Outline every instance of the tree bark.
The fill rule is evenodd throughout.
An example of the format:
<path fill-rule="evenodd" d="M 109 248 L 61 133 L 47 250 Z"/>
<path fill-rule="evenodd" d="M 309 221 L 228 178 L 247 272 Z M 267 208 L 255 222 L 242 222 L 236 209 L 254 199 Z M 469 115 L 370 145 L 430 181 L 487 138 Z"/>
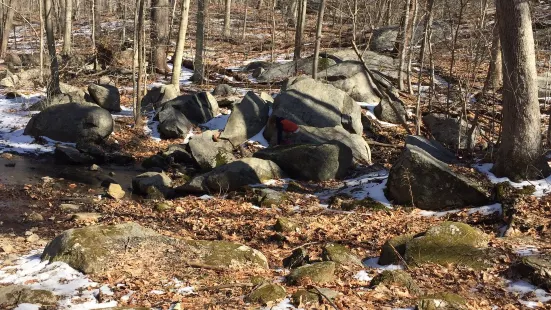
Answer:
<path fill-rule="evenodd" d="M 145 14 L 144 11 L 144 0 L 138 0 L 136 7 L 137 11 L 135 22 L 137 20 L 137 27 L 135 27 L 135 37 L 136 39 L 134 49 L 137 54 L 138 66 L 138 76 L 136 86 L 136 94 L 135 92 L 136 99 L 134 111 L 134 117 L 136 126 L 140 126 L 142 122 L 141 113 L 141 103 L 142 99 L 141 82 L 144 77 L 145 69 L 144 63 L 145 59 L 145 55 L 143 47 L 145 42 L 144 25 Z M 135 62 L 132 67 L 135 68 Z"/>
<path fill-rule="evenodd" d="M 48 82 L 47 94 L 49 98 L 54 95 L 61 93 L 60 87 L 58 61 L 56 53 L 55 41 L 53 25 L 54 21 L 53 9 L 52 0 L 44 0 L 44 16 L 48 50 L 51 63 L 51 79 L 49 83 Z"/>
<path fill-rule="evenodd" d="M 500 37 L 502 44 L 503 70 L 503 114 L 501 140 L 493 173 L 500 177 L 507 177 L 516 182 L 522 180 L 546 177 L 550 174 L 550 169 L 543 156 L 541 131 L 540 112 L 538 100 L 536 63 L 530 8 L 527 0 L 498 0 L 496 4 Z"/>
<path fill-rule="evenodd" d="M 173 67 L 173 71 L 171 83 L 179 88 L 179 80 L 181 72 L 182 60 L 185 43 L 188 24 L 190 5 L 190 0 L 183 0 L 181 7 L 181 18 L 180 23 L 178 40 L 176 50 L 174 57 Z"/>
<path fill-rule="evenodd" d="M 151 39 L 151 43 L 153 47 L 153 55 L 154 67 L 157 72 L 163 74 L 170 70 L 167 65 L 167 45 L 167 40 L 169 32 L 170 6 L 169 0 L 152 0 L 151 16 L 152 24 Z"/>
<path fill-rule="evenodd" d="M 318 13 L 317 28 L 316 34 L 316 38 L 314 54 L 313 69 L 312 73 L 313 79 L 317 79 L 318 66 L 319 58 L 319 53 L 321 42 L 323 23 L 323 19 L 325 7 L 325 0 L 321 0 L 319 5 L 320 5 Z"/>
<path fill-rule="evenodd" d="M 203 83 L 204 77 L 204 65 L 203 61 L 205 28 L 205 0 L 197 0 L 197 5 L 196 38 L 196 47 L 194 63 L 194 73 L 192 77 L 192 80 L 201 84 Z"/>
<path fill-rule="evenodd" d="M 1 40 L 0 49 L 0 57 L 4 57 L 6 56 L 9 38 L 10 33 L 13 25 L 14 11 L 13 7 L 11 6 L 13 1 L 9 1 L 8 7 L 5 7 L 5 15 L 6 15 L 3 23 Z"/>
<path fill-rule="evenodd" d="M 499 35 L 499 29 L 498 25 L 496 25 L 493 32 L 493 36 L 491 51 L 491 58 L 486 80 L 484 86 L 485 91 L 498 89 L 503 84 L 502 61 L 501 43 Z"/>
<path fill-rule="evenodd" d="M 225 6 L 224 25 L 223 35 L 225 38 L 229 38 L 231 34 L 230 32 L 231 24 L 231 18 L 230 20 L 231 12 L 231 0 L 225 0 Z"/>
<path fill-rule="evenodd" d="M 409 44 L 409 36 L 410 12 L 411 0 L 406 0 L 405 10 L 404 14 L 403 23 L 403 28 L 401 31 L 403 35 L 401 45 L 400 43 L 399 56 L 400 54 L 399 61 L 399 74 L 398 78 L 399 86 L 399 91 L 403 91 L 405 87 L 404 84 L 404 77 L 406 61 L 406 57 Z"/>
<path fill-rule="evenodd" d="M 62 54 L 65 55 L 70 55 L 72 51 L 71 47 L 72 37 L 72 14 L 73 6 L 72 4 L 73 0 L 65 0 L 65 19 L 64 40 Z"/>
<path fill-rule="evenodd" d="M 294 55 L 293 60 L 296 61 L 300 59 L 301 57 L 302 44 L 302 40 L 306 15 L 306 10 L 307 0 L 297 0 L 298 11 L 295 35 L 295 42 Z"/>

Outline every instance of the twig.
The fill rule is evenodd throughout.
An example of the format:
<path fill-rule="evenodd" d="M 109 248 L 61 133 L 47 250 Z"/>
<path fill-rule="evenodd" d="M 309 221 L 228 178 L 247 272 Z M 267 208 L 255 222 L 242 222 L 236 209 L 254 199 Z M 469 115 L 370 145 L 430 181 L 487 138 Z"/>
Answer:
<path fill-rule="evenodd" d="M 320 295 L 325 298 L 334 309 L 339 310 L 339 309 L 331 299 L 320 291 L 316 286 L 313 286 L 313 287 L 317 292 Z"/>
<path fill-rule="evenodd" d="M 308 242 L 310 243 L 306 243 L 300 246 L 294 248 L 290 251 L 298 250 L 296 249 L 302 248 L 307 246 L 317 244 L 321 242 Z"/>
<path fill-rule="evenodd" d="M 194 268 L 208 269 L 218 271 L 227 271 L 227 268 L 215 266 L 207 265 L 202 263 L 190 261 L 184 261 L 184 264 Z"/>
<path fill-rule="evenodd" d="M 393 245 L 389 243 L 390 246 L 394 253 L 400 260 L 404 265 L 407 271 L 411 271 L 411 270 L 403 257 L 399 253 Z"/>
<path fill-rule="evenodd" d="M 193 289 L 198 292 L 201 291 L 210 291 L 223 289 L 232 288 L 255 287 L 253 286 L 256 286 L 252 283 L 235 283 L 231 284 L 225 284 L 221 285 L 211 286 L 197 288 Z"/>

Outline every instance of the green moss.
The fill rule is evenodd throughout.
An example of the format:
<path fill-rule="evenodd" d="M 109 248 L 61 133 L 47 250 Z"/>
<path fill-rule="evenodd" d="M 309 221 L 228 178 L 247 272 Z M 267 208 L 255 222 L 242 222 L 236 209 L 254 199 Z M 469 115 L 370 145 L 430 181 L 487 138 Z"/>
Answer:
<path fill-rule="evenodd" d="M 295 181 L 290 181 L 288 184 L 286 191 L 291 192 L 302 193 L 309 192 L 309 190 L 307 189 L 299 183 Z"/>
<path fill-rule="evenodd" d="M 351 200 L 342 202 L 341 207 L 341 209 L 346 211 L 350 211 L 354 210 L 358 208 L 362 208 L 372 210 L 388 210 L 388 208 L 383 204 L 369 197 L 367 197 L 361 200 Z"/>
<path fill-rule="evenodd" d="M 333 243 L 328 243 L 323 247 L 322 254 L 322 258 L 327 261 L 332 261 L 339 264 L 346 265 L 354 265 L 361 266 L 362 264 L 360 259 L 353 254 L 349 249 L 342 245 Z"/>
<path fill-rule="evenodd" d="M 443 292 L 444 293 L 439 293 L 422 297 L 419 300 L 417 307 L 418 310 L 436 310 L 440 309 L 453 310 L 465 309 L 464 305 L 466 304 L 466 300 L 462 297 L 456 294 Z"/>
<path fill-rule="evenodd" d="M 294 285 L 300 285 L 301 283 L 310 281 L 314 283 L 319 284 L 330 282 L 334 280 L 334 275 L 336 264 L 333 262 L 327 261 L 329 262 L 321 262 L 302 266 L 295 269 L 287 276 L 287 280 L 289 284 Z"/>
<path fill-rule="evenodd" d="M 281 218 L 278 218 L 274 226 L 274 230 L 278 232 L 295 232 L 298 228 L 297 224 L 296 224 L 289 219 L 284 217 L 279 217 Z"/>
<path fill-rule="evenodd" d="M 417 295 L 420 293 L 420 289 L 415 282 L 411 276 L 407 272 L 400 270 L 386 270 L 379 274 L 373 279 L 370 284 L 373 287 L 377 286 L 381 284 L 388 286 L 392 285 L 404 287 L 408 289 L 410 293 Z"/>
<path fill-rule="evenodd" d="M 325 70 L 334 65 L 335 65 L 335 61 L 329 58 L 320 57 L 318 60 L 318 72 L 321 71 Z"/>
<path fill-rule="evenodd" d="M 254 276 L 250 278 L 250 282 L 255 286 L 257 286 L 266 283 L 267 281 L 264 277 L 258 276 Z"/>
<path fill-rule="evenodd" d="M 404 235 L 400 235 L 390 239 L 383 245 L 378 263 L 382 265 L 400 264 L 401 262 L 400 258 L 396 254 L 397 251 L 403 258 L 405 256 L 406 248 L 406 244 L 414 238 L 415 234 L 408 234 Z"/>
<path fill-rule="evenodd" d="M 528 185 L 524 186 L 520 189 L 512 186 L 510 182 L 502 182 L 495 185 L 496 200 L 500 201 L 505 203 L 511 201 L 511 200 L 519 197 L 532 195 L 535 191 L 535 185 Z"/>
<path fill-rule="evenodd" d="M 200 252 L 206 253 L 203 259 L 204 263 L 211 266 L 232 267 L 240 267 L 244 265 L 252 265 L 264 268 L 268 268 L 268 263 L 266 257 L 260 252 L 247 246 L 226 241 L 211 241 L 191 240 L 186 242 L 195 247 L 200 248 Z"/>
<path fill-rule="evenodd" d="M 246 299 L 251 302 L 265 304 L 275 301 L 280 300 L 286 297 L 286 292 L 285 288 L 279 285 L 275 284 L 263 284 L 252 292 Z"/>
<path fill-rule="evenodd" d="M 154 210 L 158 212 L 165 212 L 173 208 L 169 205 L 165 203 L 159 203 L 155 205 Z"/>
<path fill-rule="evenodd" d="M 227 158 L 229 157 L 228 154 L 225 153 L 225 151 L 221 150 L 216 154 L 215 159 L 215 167 L 217 167 L 225 165 L 229 163 L 231 161 Z"/>

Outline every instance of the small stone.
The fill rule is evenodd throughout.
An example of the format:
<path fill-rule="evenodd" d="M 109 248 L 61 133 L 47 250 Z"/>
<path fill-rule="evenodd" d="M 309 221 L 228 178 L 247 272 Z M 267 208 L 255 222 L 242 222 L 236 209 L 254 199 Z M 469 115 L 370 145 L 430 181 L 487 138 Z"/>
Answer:
<path fill-rule="evenodd" d="M 283 260 L 283 265 L 285 268 L 289 268 L 291 269 L 299 267 L 309 263 L 309 256 L 307 251 L 304 247 L 300 247 L 296 249 L 295 249 L 290 256 L 284 259 Z"/>
<path fill-rule="evenodd" d="M 26 221 L 31 222 L 40 222 L 44 221 L 44 220 L 43 216 L 39 213 L 35 212 L 33 212 L 27 216 Z"/>
<path fill-rule="evenodd" d="M 330 289 L 324 288 L 319 288 L 319 292 L 315 289 L 302 289 L 298 290 L 291 296 L 292 304 L 298 307 L 305 304 L 310 304 L 314 305 L 321 302 L 326 298 L 321 295 L 322 294 L 331 300 L 332 300 L 338 296 L 338 292 Z"/>
<path fill-rule="evenodd" d="M 158 212 L 164 212 L 169 210 L 173 207 L 165 203 L 159 203 L 155 205 L 154 210 Z M 180 208 L 182 207 L 177 207 Z M 182 211 L 183 213 L 183 208 Z"/>
<path fill-rule="evenodd" d="M 98 165 L 94 164 L 88 169 L 91 171 L 99 171 L 100 167 Z"/>
<path fill-rule="evenodd" d="M 26 241 L 30 243 L 33 243 L 41 239 L 40 238 L 37 234 L 32 234 L 26 238 Z"/>
<path fill-rule="evenodd" d="M 269 284 L 267 283 L 262 285 L 253 291 L 247 298 L 248 301 L 256 303 L 265 304 L 283 299 L 286 297 L 286 292 L 285 288 L 279 285 L 275 284 Z"/>
<path fill-rule="evenodd" d="M 5 245 L 0 246 L 0 250 L 2 250 L 2 252 L 8 254 L 14 252 L 14 250 L 13 246 L 8 244 L 3 244 Z"/>
<path fill-rule="evenodd" d="M 334 279 L 334 274 L 336 266 L 335 262 L 320 262 L 302 266 L 295 269 L 287 276 L 287 282 L 292 285 L 299 285 L 307 283 L 321 284 L 333 281 Z"/>
<path fill-rule="evenodd" d="M 298 228 L 296 224 L 287 218 L 281 217 L 279 218 L 278 218 L 274 226 L 274 230 L 278 232 L 295 232 Z"/>
<path fill-rule="evenodd" d="M 420 298 L 416 309 L 423 310 L 435 310 L 442 309 L 440 310 L 453 309 L 464 309 L 466 302 L 464 298 L 454 293 L 449 293 L 443 292 L 432 295 L 426 296 Z"/>
<path fill-rule="evenodd" d="M 115 183 L 111 183 L 108 187 L 107 192 L 108 195 L 113 198 L 117 200 L 121 199 L 125 196 L 125 192 L 120 185 Z"/>
<path fill-rule="evenodd" d="M 410 274 L 402 270 L 386 270 L 379 274 L 371 281 L 370 286 L 373 287 L 380 285 L 392 286 L 391 285 L 407 288 L 410 293 L 417 295 L 419 295 L 421 291 L 420 289 L 413 279 Z"/>
<path fill-rule="evenodd" d="M 73 204 L 61 204 L 59 207 L 62 211 L 67 213 L 76 212 L 80 211 L 80 206 Z"/>
<path fill-rule="evenodd" d="M 76 222 L 97 222 L 101 216 L 101 214 L 92 212 L 82 212 L 80 213 L 76 213 L 71 216 L 72 220 Z"/>

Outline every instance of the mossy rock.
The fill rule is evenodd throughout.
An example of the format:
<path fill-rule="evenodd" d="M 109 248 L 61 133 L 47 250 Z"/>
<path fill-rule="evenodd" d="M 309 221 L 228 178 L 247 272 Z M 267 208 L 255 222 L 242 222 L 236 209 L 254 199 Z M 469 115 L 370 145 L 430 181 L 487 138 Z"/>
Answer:
<path fill-rule="evenodd" d="M 520 188 L 513 187 L 510 182 L 502 182 L 495 185 L 496 200 L 500 202 L 507 202 L 515 198 L 532 195 L 535 191 L 535 185 L 527 185 Z"/>
<path fill-rule="evenodd" d="M 431 228 L 421 235 L 418 235 L 406 244 L 406 250 L 404 258 L 408 264 L 413 264 L 434 263 L 443 265 L 452 264 L 457 264 L 479 269 L 487 267 L 489 258 L 487 246 L 488 240 L 488 236 L 480 230 L 463 223 L 453 222 L 444 222 Z"/>
<path fill-rule="evenodd" d="M 263 189 L 252 189 L 255 194 L 255 201 L 259 206 L 267 208 L 273 206 L 280 206 L 288 200 L 288 195 L 285 193 L 270 189 L 265 188 Z"/>
<path fill-rule="evenodd" d="M 274 228 L 275 231 L 283 233 L 288 232 L 295 232 L 298 228 L 297 224 L 290 220 L 290 219 L 283 217 L 279 217 L 276 221 Z"/>
<path fill-rule="evenodd" d="M 250 294 L 246 299 L 250 302 L 264 304 L 271 302 L 277 301 L 285 298 L 287 294 L 285 288 L 279 285 L 266 283 L 262 285 L 250 293 Z"/>
<path fill-rule="evenodd" d="M 153 186 L 149 186 L 146 190 L 146 198 L 152 200 L 162 200 L 166 197 L 165 196 L 158 188 Z"/>
<path fill-rule="evenodd" d="M 406 243 L 410 241 L 414 238 L 415 234 L 407 234 L 403 235 L 400 235 L 392 238 L 385 242 L 382 248 L 380 256 L 377 264 L 384 265 L 398 264 L 402 262 L 396 254 L 397 251 L 402 257 L 402 259 L 405 255 L 406 249 Z M 394 248 L 396 251 L 395 253 Z"/>
<path fill-rule="evenodd" d="M 419 295 L 421 291 L 419 287 L 415 282 L 409 273 L 401 270 L 385 270 L 374 278 L 369 285 L 373 287 L 380 285 L 392 286 L 398 286 L 407 288 L 409 292 L 415 295 Z"/>
<path fill-rule="evenodd" d="M 173 207 L 169 205 L 166 203 L 158 203 L 154 206 L 154 210 L 158 212 L 165 212 L 171 210 Z"/>
<path fill-rule="evenodd" d="M 327 261 L 329 262 L 320 262 L 302 266 L 295 269 L 287 276 L 287 282 L 292 285 L 299 285 L 302 283 L 311 281 L 312 283 L 319 284 L 330 282 L 334 280 L 334 276 L 336 265 L 334 262 Z"/>
<path fill-rule="evenodd" d="M 355 200 L 343 201 L 341 205 L 341 209 L 345 211 L 351 211 L 360 208 L 371 210 L 388 210 L 388 208 L 383 204 L 369 197 L 359 200 Z"/>
<path fill-rule="evenodd" d="M 518 262 L 510 268 L 515 274 L 522 278 L 529 279 L 531 283 L 542 287 L 548 290 L 551 290 L 551 256 L 547 255 L 531 255 L 522 257 L 519 262 Z"/>
<path fill-rule="evenodd" d="M 308 304 L 315 305 L 324 302 L 324 297 L 315 289 L 300 289 L 295 292 L 291 297 L 292 304 L 297 307 Z M 319 288 L 319 291 L 325 296 L 331 300 L 335 299 L 338 295 L 338 292 L 330 289 L 324 288 Z"/>
<path fill-rule="evenodd" d="M 264 277 L 258 276 L 252 276 L 250 279 L 250 283 L 251 283 L 255 286 L 260 286 L 258 285 L 264 284 L 268 282 Z"/>
<path fill-rule="evenodd" d="M 335 60 L 334 60 L 330 58 L 326 58 L 320 57 L 318 61 L 318 72 L 325 70 L 332 66 L 336 64 Z"/>
<path fill-rule="evenodd" d="M 256 267 L 267 268 L 268 264 L 266 257 L 260 252 L 245 245 L 224 241 L 214 241 L 186 240 L 168 237 L 158 234 L 152 230 L 141 226 L 135 223 L 125 223 L 116 225 L 99 225 L 67 230 L 52 240 L 46 247 L 42 255 L 43 260 L 64 262 L 76 269 L 87 274 L 91 274 L 114 270 L 120 267 L 119 261 L 126 255 L 131 259 L 136 259 L 134 255 L 147 250 L 153 262 L 158 262 L 166 265 L 181 266 L 184 261 L 191 261 L 210 266 L 228 268 Z M 178 253 L 173 255 L 167 255 L 167 253 Z"/>
<path fill-rule="evenodd" d="M 466 300 L 462 297 L 456 294 L 452 293 L 438 293 L 431 295 L 425 296 L 420 298 L 417 305 L 417 310 L 456 310 L 465 309 Z"/>
<path fill-rule="evenodd" d="M 307 193 L 311 191 L 299 183 L 295 181 L 290 181 L 287 186 L 286 190 L 289 192 L 302 193 Z"/>
<path fill-rule="evenodd" d="M 48 305 L 56 305 L 58 297 L 50 291 L 37 289 L 32 289 L 27 286 L 19 285 L 8 285 L 10 286 L 0 287 L 0 307 L 5 307 L 16 306 L 23 303 L 35 304 Z"/>
<path fill-rule="evenodd" d="M 339 264 L 346 265 L 351 265 L 362 266 L 361 260 L 356 256 L 347 248 L 343 245 L 338 244 L 334 243 L 328 243 L 323 247 L 322 252 L 322 259 L 328 261 L 332 261 Z"/>

